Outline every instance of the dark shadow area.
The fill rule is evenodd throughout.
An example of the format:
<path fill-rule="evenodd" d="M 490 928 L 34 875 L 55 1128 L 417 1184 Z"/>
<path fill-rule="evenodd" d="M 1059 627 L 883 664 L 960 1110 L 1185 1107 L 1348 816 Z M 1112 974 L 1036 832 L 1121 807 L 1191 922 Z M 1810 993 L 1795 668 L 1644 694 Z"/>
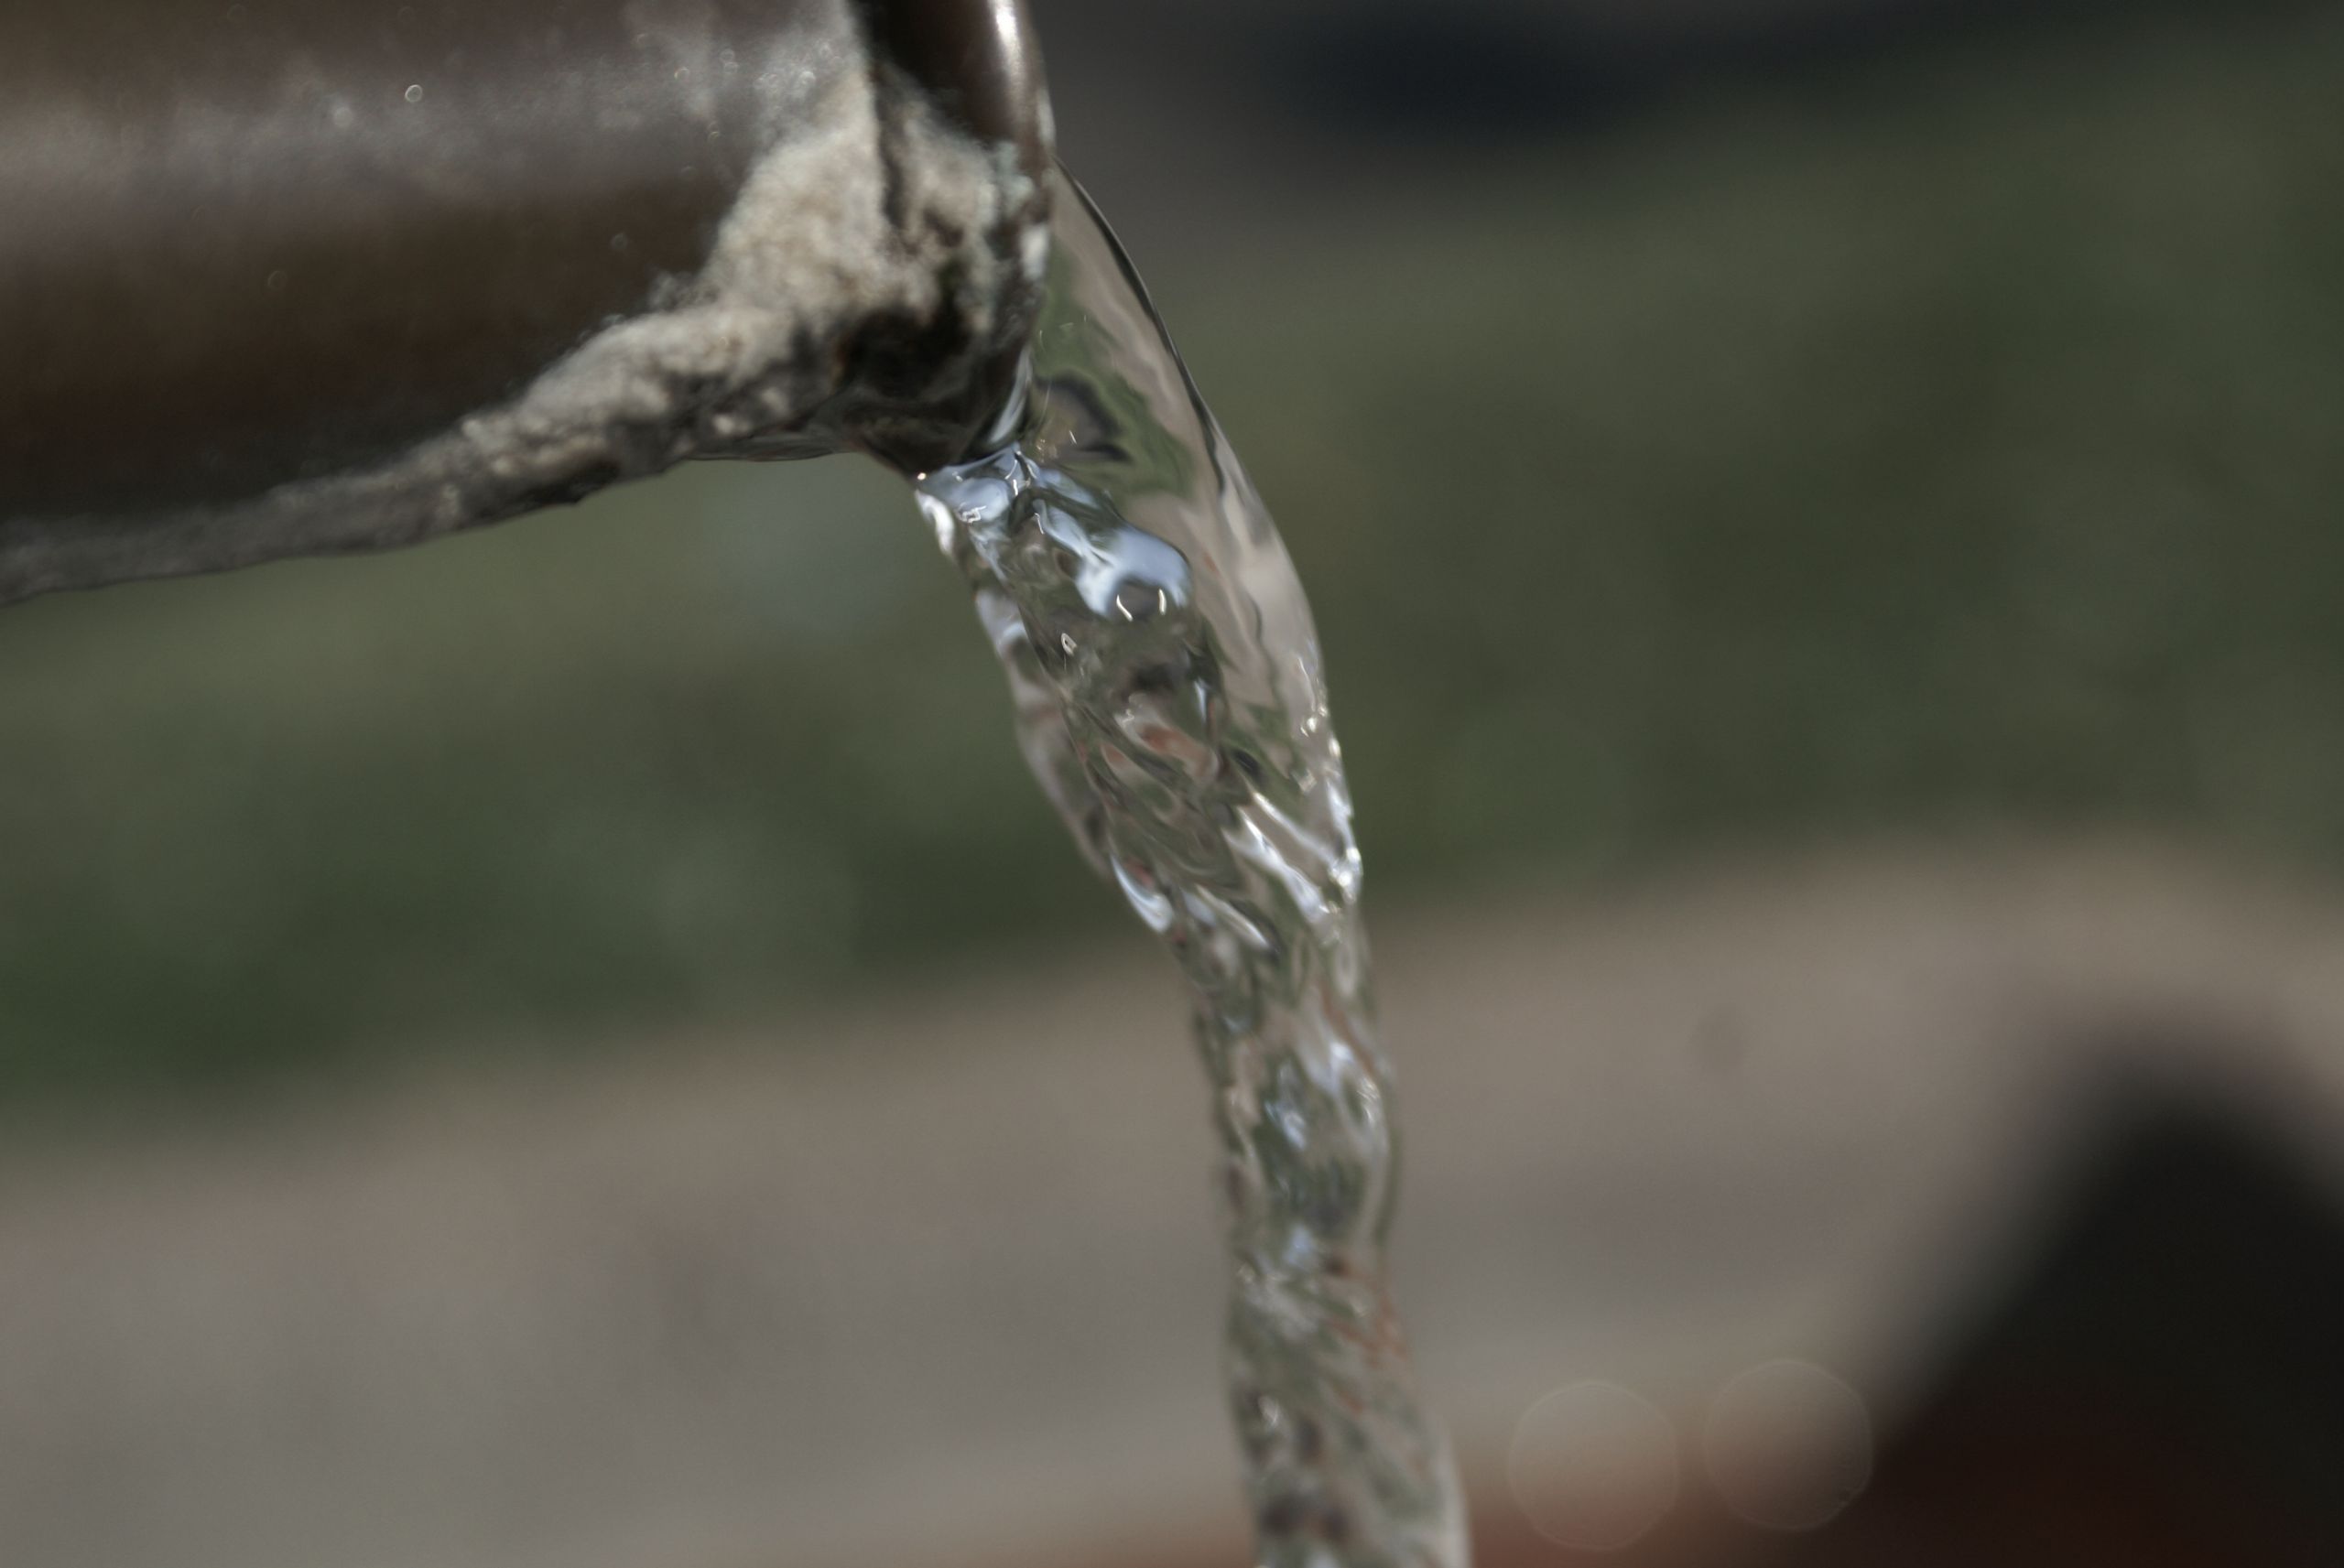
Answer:
<path fill-rule="evenodd" d="M 1253 112 L 1367 149 L 1398 146 L 1470 147 L 1608 131 L 1660 104 L 1690 95 L 1861 64 L 1899 51 L 2024 43 L 2029 35 L 2062 32 L 2120 38 L 2163 18 L 2246 19 L 2319 9 L 2325 0 L 2256 0 L 2219 6 L 2198 0 L 1755 0 L 1743 4 L 1643 6 L 1532 3 L 1528 0 L 1380 0 L 1341 7 L 1293 0 L 1253 6 L 1091 5 L 1045 0 L 1036 7 L 1059 74 L 1080 98 L 1085 79 L 1128 80 L 1133 60 L 1192 81 L 1199 107 L 1243 102 Z"/>
<path fill-rule="evenodd" d="M 1774 1568 L 1850 1568 L 1871 1563 L 1991 1563 L 2019 1568 L 2122 1563 L 2131 1568 L 2315 1568 L 2344 1560 L 2344 1215 L 2332 1190 L 2294 1159 L 2270 1119 L 2205 1096 L 2136 1087 L 2120 1092 L 2107 1127 L 2067 1196 L 2051 1201 L 2043 1244 L 1957 1338 L 1931 1392 L 1886 1450 L 1872 1487 L 1817 1539 L 1765 1559 Z"/>

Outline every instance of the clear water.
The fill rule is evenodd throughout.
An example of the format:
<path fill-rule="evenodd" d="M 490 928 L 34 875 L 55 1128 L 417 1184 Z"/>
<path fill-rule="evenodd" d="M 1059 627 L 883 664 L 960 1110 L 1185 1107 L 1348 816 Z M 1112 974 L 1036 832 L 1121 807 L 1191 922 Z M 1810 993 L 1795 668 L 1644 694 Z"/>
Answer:
<path fill-rule="evenodd" d="M 1128 262 L 1086 197 L 1060 180 L 1051 288 L 1024 394 L 992 454 L 920 478 L 921 506 L 973 589 L 979 615 L 1009 676 L 1026 759 L 1085 850 L 1177 959 L 1188 983 L 1220 1137 L 1232 1291 L 1224 1362 L 1264 1568 L 1462 1568 L 1468 1554 L 1451 1464 L 1442 1433 L 1419 1403 L 1386 1282 L 1384 1248 L 1398 1178 L 1390 1069 L 1375 1032 L 1351 808 L 1309 610 L 1282 540 L 1188 378 Z"/>

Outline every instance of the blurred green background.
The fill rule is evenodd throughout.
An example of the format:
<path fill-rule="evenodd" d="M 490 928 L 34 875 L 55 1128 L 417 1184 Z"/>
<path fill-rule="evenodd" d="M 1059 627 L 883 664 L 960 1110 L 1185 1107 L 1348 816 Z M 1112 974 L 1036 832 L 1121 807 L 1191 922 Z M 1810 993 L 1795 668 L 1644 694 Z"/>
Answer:
<path fill-rule="evenodd" d="M 1199 377 L 1282 521 L 1318 607 L 1377 898 L 1387 903 L 1506 881 L 1619 878 L 1698 851 L 1876 833 L 2140 824 L 2329 871 L 2344 860 L 2344 22 L 2331 6 L 2203 7 L 2046 27 L 1953 27 L 1652 81 L 1582 119 L 1391 133 L 1329 163 L 1308 95 L 1223 103 L 1185 152 L 1152 143 L 1144 105 L 1083 89 L 1074 18 L 1060 67 L 1063 150 L 1124 226 Z M 365 1073 L 430 1052 L 602 1050 L 684 1021 L 746 1019 L 781 1003 L 1123 929 L 1021 771 L 997 677 L 957 587 L 897 485 L 867 465 L 700 468 L 425 551 L 38 601 L 0 618 L 0 1103 L 47 1108 Z"/>

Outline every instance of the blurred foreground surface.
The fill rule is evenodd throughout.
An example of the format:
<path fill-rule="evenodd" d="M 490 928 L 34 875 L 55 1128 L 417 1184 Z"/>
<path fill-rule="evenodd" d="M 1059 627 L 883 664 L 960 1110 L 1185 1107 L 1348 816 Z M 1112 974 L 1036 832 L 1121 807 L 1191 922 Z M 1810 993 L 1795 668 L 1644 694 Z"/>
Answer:
<path fill-rule="evenodd" d="M 2104 1532 L 2100 1560 L 2165 1568 L 2344 1562 L 2288 1466 L 2344 1472 L 2337 1426 L 2300 1409 L 2336 1360 L 2254 1314 L 2275 1290 L 2317 1301 L 2344 1098 L 2344 24 L 2335 6 L 2185 7 L 1820 48 L 1818 17 L 1929 9 L 1825 0 L 1781 10 L 1796 49 L 1696 49 L 1775 9 L 1719 1 L 1644 13 L 1475 0 L 1470 25 L 1295 0 L 1201 27 L 1154 4 L 1045 16 L 1070 155 L 1129 238 L 1207 391 L 1286 528 L 1318 611 L 1362 816 L 1411 1166 L 1398 1242 L 1402 1293 L 1484 1508 L 1487 1567 L 2033 1560 L 2012 1540 L 1940 1530 L 1947 1475 L 1972 1518 Z M 868 469 L 701 470 L 432 550 L 36 603 L 0 617 L 0 1558 L 68 1568 L 739 1568 L 1238 1562 L 1243 1535 L 1210 1359 L 1219 1314 L 1205 1119 L 1173 981 L 1068 849 L 1014 752 L 998 675 L 900 487 Z M 2136 1097 L 2214 1108 L 2307 1193 L 2176 1226 L 2125 1320 L 2057 1307 L 2127 1275 L 2089 1217 L 2092 1152 Z M 2076 1336 L 2171 1363 L 2150 1388 L 2080 1375 L 2046 1407 L 2039 1370 L 2095 1367 Z M 2049 1495 L 1994 1493 L 1987 1470 L 2026 1431 Z M 1798 1493 L 1816 1532 L 1752 1526 Z"/>
<path fill-rule="evenodd" d="M 451 1073 L 382 1100 L 252 1116 L 176 1136 L 7 1154 L 0 1175 L 0 1559 L 66 1568 L 225 1568 L 340 1563 L 595 1568 L 1238 1562 L 1232 1455 L 1210 1366 L 1218 1304 L 1205 1120 L 1169 976 L 1138 946 L 1102 970 L 962 985 L 572 1072 Z M 1387 1022 L 1407 1049 L 1410 1178 L 1397 1263 L 1426 1376 L 1491 1514 L 1493 1564 L 1578 1561 L 1535 1545 L 1526 1518 L 1571 1533 L 1656 1524 L 1669 1563 L 1736 1563 L 1695 1521 L 1724 1511 L 1705 1435 L 1737 1376 L 1785 1359 L 1820 1368 L 1856 1402 L 1855 1490 L 1980 1307 L 2021 1277 L 2062 1212 L 2113 1077 L 2241 1105 L 2336 1197 L 2344 1192 L 2344 902 L 2251 881 L 2133 844 L 2081 852 L 2005 846 L 1757 867 L 1586 902 L 1535 898 L 1385 921 Z M 2339 1432 L 2198 1433 L 2086 1384 L 2050 1390 L 2064 1419 L 2117 1423 L 2146 1444 L 2262 1454 L 2259 1480 Z M 1649 1420 L 1554 1445 L 1525 1415 L 1595 1385 Z M 2269 1271 L 2239 1293 L 2296 1291 L 2313 1256 L 2262 1255 Z M 2230 1562 L 2294 1568 L 2236 1540 Z M 2216 1367 L 2254 1348 L 2205 1344 Z"/>

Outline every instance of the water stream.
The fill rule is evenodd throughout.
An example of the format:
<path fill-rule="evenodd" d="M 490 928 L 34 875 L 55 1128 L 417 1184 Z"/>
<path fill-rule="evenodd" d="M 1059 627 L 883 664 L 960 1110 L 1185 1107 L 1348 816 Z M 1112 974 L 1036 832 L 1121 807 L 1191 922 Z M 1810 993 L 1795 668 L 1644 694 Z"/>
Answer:
<path fill-rule="evenodd" d="M 1084 195 L 1061 178 L 1049 298 L 1033 347 L 1025 393 L 991 454 L 920 478 L 920 503 L 961 572 L 1013 688 L 1020 741 L 1032 768 L 1084 849 L 1177 958 L 1189 985 L 1220 1141 L 1232 1290 L 1224 1361 L 1264 1568 L 1464 1568 L 1464 1527 L 1445 1438 L 1419 1403 L 1386 1282 L 1384 1250 L 1398 1177 L 1389 1065 L 1377 1038 L 1360 907 L 1361 861 L 1310 611 L 1282 540 L 1189 379 L 1129 263 Z"/>

